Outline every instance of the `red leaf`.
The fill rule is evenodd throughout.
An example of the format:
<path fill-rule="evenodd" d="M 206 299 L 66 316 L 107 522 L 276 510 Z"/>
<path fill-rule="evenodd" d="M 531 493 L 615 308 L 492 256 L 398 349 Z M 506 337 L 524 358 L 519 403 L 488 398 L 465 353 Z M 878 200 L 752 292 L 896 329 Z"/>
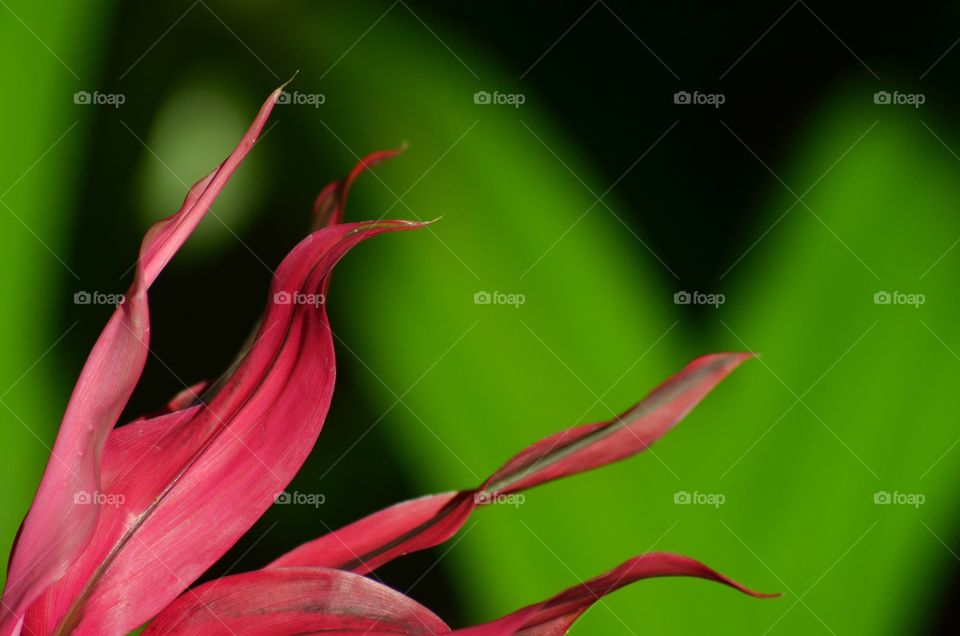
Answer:
<path fill-rule="evenodd" d="M 303 634 L 308 633 L 386 635 L 390 634 L 427 635 L 449 633 L 449 628 L 430 611 L 406 596 L 368 578 L 344 571 L 319 568 L 291 568 L 260 571 L 230 576 L 204 584 L 182 595 L 159 615 L 144 632 L 144 636 L 157 636 L 190 634 L 239 636 L 245 634 Z"/>
<path fill-rule="evenodd" d="M 346 201 L 350 188 L 357 177 L 365 171 L 385 160 L 393 157 L 403 152 L 403 148 L 373 152 L 364 157 L 351 171 L 346 178 L 328 184 L 319 194 L 316 198 L 313 207 L 313 228 L 317 229 L 341 223 L 345 213 Z"/>
<path fill-rule="evenodd" d="M 668 553 L 648 553 L 629 560 L 617 567 L 580 585 L 574 586 L 544 602 L 526 607 L 491 623 L 452 632 L 461 636 L 558 636 L 566 633 L 572 624 L 592 605 L 608 594 L 634 582 L 648 578 L 678 576 L 702 578 L 724 584 L 754 597 L 763 598 L 779 596 L 755 592 L 747 588 L 691 558 Z"/>
<path fill-rule="evenodd" d="M 303 302 L 322 299 L 331 267 L 354 245 L 375 234 L 418 227 L 414 222 L 386 221 L 334 226 L 316 232 L 299 244 L 277 269 L 271 289 L 271 301 L 253 347 L 211 402 L 119 429 L 107 445 L 103 462 L 103 493 L 112 499 L 101 515 L 93 540 L 69 572 L 29 609 L 27 626 L 32 633 L 49 634 L 54 626 L 80 634 L 126 633 L 157 613 L 229 549 L 264 512 L 295 475 L 318 438 L 331 398 L 335 372 L 333 345 L 324 305 Z"/>
<path fill-rule="evenodd" d="M 428 610 L 407 597 L 367 578 L 348 572 L 323 568 L 304 567 L 267 569 L 212 581 L 185 593 L 161 613 L 145 632 L 145 636 L 162 636 L 170 634 L 289 634 L 293 633 L 380 634 L 451 634 L 448 627 Z M 452 631 L 463 636 L 560 636 L 593 604 L 605 596 L 639 580 L 658 577 L 685 576 L 715 581 L 760 599 L 774 596 L 753 591 L 691 558 L 667 553 L 649 553 L 631 559 L 610 571 L 565 591 L 546 601 L 523 608 L 491 623 Z"/>
<path fill-rule="evenodd" d="M 271 94 L 237 147 L 219 168 L 193 186 L 179 212 L 151 227 L 142 242 L 133 284 L 96 342 L 82 370 L 69 402 L 49 461 L 30 510 L 25 519 L 11 558 L 0 614 L 0 634 L 12 634 L 28 605 L 74 563 L 91 538 L 99 517 L 101 505 L 75 505 L 75 497 L 98 492 L 100 485 L 99 462 L 109 431 L 114 427 L 142 372 L 148 352 L 149 326 L 147 291 L 164 267 L 193 231 L 225 184 L 255 142 L 282 88 Z"/>
<path fill-rule="evenodd" d="M 645 449 L 665 434 L 682 419 L 728 374 L 751 355 L 742 353 L 724 353 L 701 356 L 655 389 L 641 402 L 613 420 L 572 428 L 542 440 L 518 454 L 484 483 L 480 491 L 492 494 L 500 494 L 526 489 L 551 480 L 599 467 L 631 456 Z"/>
<path fill-rule="evenodd" d="M 204 391 L 208 386 L 208 382 L 202 381 L 190 386 L 177 393 L 166 405 L 166 409 L 171 412 L 183 409 L 198 403 Z"/>
<path fill-rule="evenodd" d="M 267 568 L 311 566 L 333 567 L 365 574 L 398 556 L 438 545 L 454 535 L 469 517 L 474 507 L 472 492 L 451 492 L 421 498 L 400 503 L 370 515 L 345 527 L 302 545 L 272 562 Z"/>
<path fill-rule="evenodd" d="M 537 442 L 511 459 L 477 489 L 422 498 L 395 505 L 299 547 L 274 561 L 270 567 L 312 566 L 333 567 L 366 573 L 401 555 L 435 546 L 449 539 L 462 527 L 475 507 L 494 501 L 501 495 L 532 487 L 545 482 L 585 471 L 629 457 L 645 449 L 671 429 L 717 384 L 751 354 L 724 353 L 704 356 L 695 360 L 655 389 L 642 401 L 619 417 L 603 422 L 574 427 Z"/>

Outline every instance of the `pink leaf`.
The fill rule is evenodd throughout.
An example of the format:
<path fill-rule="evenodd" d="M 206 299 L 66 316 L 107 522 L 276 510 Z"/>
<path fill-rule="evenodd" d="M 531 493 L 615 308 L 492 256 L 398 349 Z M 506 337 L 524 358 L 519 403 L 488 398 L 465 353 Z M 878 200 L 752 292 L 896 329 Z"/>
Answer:
<path fill-rule="evenodd" d="M 345 569 L 365 574 L 400 555 L 429 548 L 445 541 L 459 530 L 469 517 L 475 506 L 471 492 L 451 492 L 421 498 L 400 503 L 370 515 L 345 527 L 302 545 L 277 559 L 266 567 L 296 567 L 309 565 Z"/>
<path fill-rule="evenodd" d="M 328 184 L 316 197 L 313 208 L 313 228 L 317 229 L 341 223 L 345 213 L 347 197 L 352 184 L 360 174 L 385 160 L 393 157 L 403 152 L 403 148 L 373 152 L 364 157 L 351 171 L 346 178 Z"/>
<path fill-rule="evenodd" d="M 395 505 L 299 547 L 276 560 L 269 567 L 320 566 L 347 569 L 361 573 L 369 572 L 401 555 L 438 545 L 453 536 L 464 524 L 475 507 L 494 501 L 500 496 L 627 458 L 647 448 L 680 421 L 717 384 L 751 354 L 722 353 L 704 356 L 695 360 L 655 389 L 642 401 L 619 417 L 603 422 L 574 427 L 537 442 L 511 459 L 477 489 L 422 498 Z"/>
<path fill-rule="evenodd" d="M 108 499 L 90 544 L 66 575 L 29 609 L 26 625 L 32 633 L 49 634 L 55 626 L 79 634 L 124 633 L 156 614 L 219 558 L 262 515 L 297 472 L 318 438 L 330 402 L 335 373 L 333 344 L 323 301 L 330 269 L 351 247 L 374 234 L 420 227 L 415 223 L 384 221 L 328 227 L 313 234 L 300 243 L 277 269 L 270 292 L 271 301 L 253 347 L 209 404 L 195 406 L 118 430 L 107 445 L 103 462 L 103 492 Z"/>
<path fill-rule="evenodd" d="M 724 584 L 751 596 L 762 598 L 778 596 L 777 594 L 763 594 L 751 590 L 691 558 L 668 553 L 648 553 L 629 560 L 608 572 L 567 590 L 544 602 L 529 606 L 488 624 L 457 630 L 452 633 L 463 636 L 558 636 L 566 633 L 572 624 L 592 605 L 608 594 L 634 582 L 649 578 L 678 576 L 702 578 Z"/>
<path fill-rule="evenodd" d="M 449 633 L 449 628 L 430 611 L 402 594 L 370 579 L 349 572 L 319 568 L 290 568 L 240 574 L 209 582 L 183 594 L 158 616 L 144 632 L 144 636 L 184 635 L 304 634 L 308 633 L 385 635 L 390 634 L 427 635 Z"/>
<path fill-rule="evenodd" d="M 96 342 L 82 370 L 69 402 L 48 464 L 12 555 L 0 613 L 0 634 L 14 633 L 26 607 L 73 564 L 89 541 L 100 516 L 101 505 L 75 505 L 75 498 L 99 491 L 101 481 L 99 472 L 100 460 L 109 431 L 114 427 L 142 372 L 148 352 L 149 322 L 147 291 L 161 271 L 189 236 L 255 142 L 282 88 L 271 94 L 237 147 L 219 168 L 193 186 L 179 212 L 150 228 L 142 242 L 133 284 Z"/>
<path fill-rule="evenodd" d="M 198 402 L 209 383 L 205 381 L 201 381 L 190 386 L 177 393 L 166 405 L 166 409 L 171 412 L 186 408 Z"/>
<path fill-rule="evenodd" d="M 609 421 L 572 428 L 542 440 L 518 454 L 484 483 L 479 491 L 493 494 L 500 494 L 526 489 L 551 480 L 588 470 L 624 459 L 644 450 L 665 434 L 682 419 L 724 378 L 751 355 L 742 353 L 707 354 L 695 360 L 655 389 L 642 401 L 628 411 Z"/>
<path fill-rule="evenodd" d="M 208 634 L 289 634 L 293 633 L 380 634 L 451 634 L 446 625 L 426 609 L 407 597 L 371 580 L 346 571 L 312 567 L 267 569 L 211 581 L 185 593 L 164 610 L 145 632 L 145 636 Z M 714 581 L 760 599 L 774 596 L 753 591 L 691 558 L 667 553 L 648 553 L 631 559 L 610 571 L 556 595 L 549 600 L 526 607 L 493 622 L 451 632 L 463 636 L 560 636 L 593 604 L 605 596 L 639 580 L 658 577 L 684 576 Z"/>

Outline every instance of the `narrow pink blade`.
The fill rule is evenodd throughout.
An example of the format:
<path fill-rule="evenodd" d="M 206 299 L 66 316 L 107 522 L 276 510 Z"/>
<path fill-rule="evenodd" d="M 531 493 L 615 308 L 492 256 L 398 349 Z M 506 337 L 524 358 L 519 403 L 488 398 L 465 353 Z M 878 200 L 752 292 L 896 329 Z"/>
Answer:
<path fill-rule="evenodd" d="M 284 567 L 317 566 L 338 568 L 365 574 L 398 556 L 435 546 L 453 536 L 464 524 L 475 507 L 472 493 L 450 492 L 403 502 L 370 515 L 345 527 L 302 545 L 269 564 L 268 568 Z"/>
<path fill-rule="evenodd" d="M 387 159 L 394 157 L 403 152 L 403 148 L 373 152 L 364 157 L 351 171 L 346 178 L 328 184 L 316 197 L 313 207 L 313 227 L 317 229 L 341 223 L 345 213 L 347 196 L 353 183 L 360 174 Z"/>
<path fill-rule="evenodd" d="M 498 496 L 585 471 L 627 458 L 644 450 L 672 428 L 724 378 L 751 354 L 722 353 L 704 356 L 695 360 L 650 393 L 644 400 L 622 415 L 609 421 L 574 427 L 537 442 L 514 457 L 475 490 L 436 495 L 401 503 L 376 513 L 299 547 L 273 562 L 269 567 L 316 566 L 347 569 L 361 573 L 369 572 L 401 555 L 435 546 L 452 537 L 464 524 L 475 507 L 494 501 Z"/>
<path fill-rule="evenodd" d="M 404 595 L 368 578 L 344 571 L 319 568 L 293 568 L 260 571 L 230 576 L 204 584 L 182 595 L 162 612 L 144 632 L 144 636 L 189 635 L 218 636 L 256 634 L 306 634 L 427 635 L 449 633 L 449 628 L 429 610 Z"/>
<path fill-rule="evenodd" d="M 318 437 L 331 400 L 335 371 L 333 343 L 323 301 L 330 269 L 351 247 L 376 234 L 419 227 L 416 223 L 385 221 L 333 226 L 314 233 L 299 244 L 277 269 L 270 292 L 270 303 L 252 349 L 208 404 L 194 406 L 157 418 L 133 423 L 112 435 L 104 453 L 102 491 L 108 498 L 91 542 L 66 574 L 29 608 L 26 625 L 31 632 L 45 634 L 56 628 L 78 634 L 126 633 L 162 609 L 221 556 L 252 526 L 296 474 Z"/>
<path fill-rule="evenodd" d="M 743 353 L 722 353 L 701 356 L 653 390 L 644 400 L 618 417 L 605 422 L 578 426 L 556 434 L 532 445 L 514 457 L 484 483 L 480 490 L 492 495 L 527 489 L 542 483 L 595 468 L 624 459 L 644 450 L 668 432 L 680 421 L 723 379 L 752 354 Z"/>
<path fill-rule="evenodd" d="M 208 387 L 209 383 L 205 381 L 201 381 L 190 386 L 177 393 L 166 405 L 166 410 L 171 412 L 183 409 L 197 403 L 205 390 Z"/>
<path fill-rule="evenodd" d="M 407 597 L 367 578 L 346 571 L 312 567 L 267 569 L 211 581 L 185 593 L 165 609 L 146 630 L 145 636 L 208 634 L 290 634 L 294 633 L 377 634 L 457 634 L 465 636 L 561 636 L 592 605 L 604 597 L 632 583 L 649 578 L 678 576 L 699 578 L 724 584 L 745 594 L 760 598 L 778 596 L 753 591 L 691 558 L 668 553 L 648 553 L 631 559 L 610 571 L 565 591 L 545 601 L 521 609 L 491 623 L 453 631 L 428 610 Z"/>
<path fill-rule="evenodd" d="M 101 505 L 75 505 L 75 499 L 97 492 L 100 486 L 99 463 L 109 431 L 114 427 L 142 372 L 148 352 L 149 326 L 147 291 L 158 275 L 192 232 L 256 140 L 281 90 L 277 89 L 268 98 L 238 146 L 219 168 L 192 187 L 179 212 L 151 227 L 142 242 L 134 280 L 123 304 L 118 307 L 93 347 L 70 398 L 53 450 L 33 503 L 24 521 L 11 560 L 0 612 L 0 635 L 15 633 L 28 605 L 68 570 L 90 540 L 100 514 Z"/>
<path fill-rule="evenodd" d="M 650 578 L 679 576 L 706 579 L 726 585 L 748 595 L 760 598 L 775 597 L 779 594 L 762 594 L 749 589 L 689 557 L 667 553 L 648 553 L 629 560 L 606 573 L 577 586 L 572 587 L 544 602 L 526 607 L 491 623 L 451 632 L 463 636 L 559 636 L 566 633 L 572 624 L 592 605 L 607 595 L 637 581 Z"/>

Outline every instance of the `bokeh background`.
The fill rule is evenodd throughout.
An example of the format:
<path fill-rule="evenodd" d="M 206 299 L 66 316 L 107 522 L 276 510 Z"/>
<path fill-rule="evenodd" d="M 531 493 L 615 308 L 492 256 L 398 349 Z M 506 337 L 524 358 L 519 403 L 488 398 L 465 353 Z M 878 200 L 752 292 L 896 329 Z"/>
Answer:
<path fill-rule="evenodd" d="M 144 229 L 178 207 L 186 188 L 228 154 L 267 92 L 299 71 L 288 90 L 300 99 L 277 107 L 269 129 L 194 237 L 151 290 L 154 353 L 126 415 L 150 413 L 187 384 L 220 375 L 262 309 L 271 270 L 306 230 L 313 194 L 371 150 L 409 144 L 405 154 L 356 183 L 349 217 L 443 218 L 427 231 L 384 237 L 360 247 L 339 266 L 328 298 L 341 375 L 322 440 L 290 489 L 324 495 L 323 506 L 276 506 L 208 575 L 257 568 L 288 548 L 405 497 L 476 485 L 514 452 L 548 432 L 619 413 L 697 354 L 720 350 L 760 351 L 649 454 L 528 493 L 524 505 L 485 507 L 450 544 L 385 567 L 382 579 L 429 605 L 454 626 L 487 620 L 586 579 L 639 552 L 654 549 L 688 553 L 756 588 L 785 595 L 761 602 L 700 581 L 657 579 L 618 593 L 591 609 L 574 634 L 951 634 L 958 626 L 960 430 L 956 406 L 960 343 L 956 281 L 960 279 L 959 8 L 946 2 L 866 7 L 807 1 L 744 4 L 593 2 L 257 2 L 207 0 L 137 3 L 2 0 L 0 7 L 3 151 L 0 155 L 0 421 L 0 542 L 9 545 L 32 497 L 73 381 L 111 307 L 74 303 L 75 293 L 122 293 Z M 520 306 L 475 304 L 479 291 L 524 295 Z M 675 303 L 679 292 L 724 295 L 720 306 Z M 722 505 L 675 503 L 685 492 Z M 475 103 L 478 90 L 509 103 Z"/>

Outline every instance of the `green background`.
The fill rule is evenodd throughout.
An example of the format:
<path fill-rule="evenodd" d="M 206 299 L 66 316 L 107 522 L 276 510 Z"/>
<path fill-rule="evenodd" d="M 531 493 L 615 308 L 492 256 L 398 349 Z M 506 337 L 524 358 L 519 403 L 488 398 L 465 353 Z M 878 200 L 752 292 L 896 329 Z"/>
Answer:
<path fill-rule="evenodd" d="M 437 3 L 190 3 L 148 9 L 131 4 L 11 2 L 0 7 L 4 144 L 0 165 L 2 479 L 0 533 L 9 545 L 33 493 L 74 378 L 109 309 L 72 303 L 76 291 L 122 292 L 142 231 L 178 205 L 186 187 L 226 155 L 267 92 L 299 70 L 288 90 L 325 95 L 323 105 L 278 105 L 271 127 L 192 240 L 151 292 L 155 352 L 128 415 L 151 411 L 186 384 L 219 374 L 260 310 L 271 269 L 306 230 L 311 195 L 369 151 L 409 143 L 405 154 L 357 182 L 348 217 L 443 218 L 427 230 L 379 239 L 354 251 L 339 268 L 328 298 L 342 373 L 328 427 L 294 488 L 327 496 L 322 509 L 272 510 L 212 573 L 257 568 L 287 548 L 391 502 L 420 494 L 477 485 L 514 452 L 555 430 L 619 413 L 696 355 L 721 350 L 759 351 L 651 452 L 620 464 L 528 492 L 523 505 L 481 509 L 451 544 L 386 568 L 382 576 L 457 626 L 487 620 L 598 574 L 636 553 L 654 549 L 686 553 L 759 590 L 784 592 L 783 598 L 760 602 L 699 581 L 657 580 L 620 592 L 588 611 L 573 633 L 888 634 L 936 632 L 954 621 L 949 602 L 957 575 L 958 431 L 953 387 L 960 367 L 955 288 L 960 261 L 958 133 L 951 107 L 950 58 L 917 79 L 953 41 L 937 25 L 936 7 L 914 9 L 939 40 L 918 63 L 817 6 L 789 5 L 752 17 L 640 12 L 603 2 L 540 18 L 532 8 L 466 6 L 462 15 Z M 723 92 L 729 101 L 719 109 L 672 104 L 675 90 Z M 873 103 L 877 90 L 925 94 L 922 108 Z M 676 305 L 675 292 L 724 293 L 720 308 Z M 478 90 L 524 94 L 522 107 L 474 104 Z M 75 104 L 75 91 L 124 94 L 122 107 Z M 473 303 L 482 291 L 524 294 L 519 307 Z M 811 50 L 806 74 L 792 79 L 791 37 Z M 873 302 L 883 291 L 925 295 L 919 307 Z M 721 506 L 674 504 L 679 492 L 723 495 Z M 877 492 L 923 495 L 920 506 L 874 503 Z M 675 79 L 676 60 L 699 70 Z M 743 52 L 726 83 L 715 78 Z M 748 48 L 784 12 L 782 25 Z M 674 63 L 662 69 L 648 46 Z"/>

